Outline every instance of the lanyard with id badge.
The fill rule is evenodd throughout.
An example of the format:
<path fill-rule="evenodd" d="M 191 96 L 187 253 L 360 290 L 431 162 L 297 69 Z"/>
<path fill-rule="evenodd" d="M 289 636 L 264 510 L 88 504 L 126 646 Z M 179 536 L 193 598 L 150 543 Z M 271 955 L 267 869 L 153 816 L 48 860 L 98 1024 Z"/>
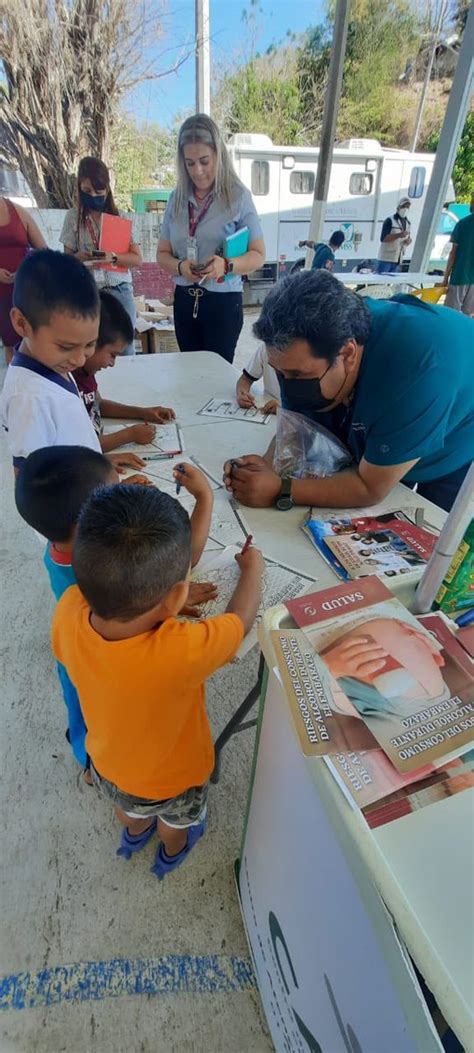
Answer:
<path fill-rule="evenodd" d="M 197 212 L 192 201 L 188 201 L 188 215 L 189 219 L 188 230 L 188 235 L 186 243 L 186 252 L 188 262 L 198 265 L 198 250 L 196 232 L 199 223 L 207 213 L 214 199 L 214 195 L 212 192 L 205 200 L 201 209 Z M 194 299 L 193 319 L 197 318 L 199 306 L 199 300 L 203 294 L 202 288 L 192 286 L 188 288 L 188 292 Z"/>

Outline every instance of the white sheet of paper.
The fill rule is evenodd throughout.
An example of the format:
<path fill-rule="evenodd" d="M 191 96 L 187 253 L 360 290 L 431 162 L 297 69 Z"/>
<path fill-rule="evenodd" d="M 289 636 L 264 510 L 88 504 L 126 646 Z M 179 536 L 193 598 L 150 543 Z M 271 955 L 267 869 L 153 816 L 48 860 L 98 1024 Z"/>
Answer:
<path fill-rule="evenodd" d="M 260 424 L 267 424 L 271 419 L 271 414 L 262 414 L 260 407 L 241 408 L 235 399 L 222 399 L 212 398 L 198 411 L 198 415 L 208 416 L 220 419 L 220 418 L 237 420 Z"/>
<path fill-rule="evenodd" d="M 192 575 L 192 581 L 214 582 L 218 589 L 218 597 L 201 608 L 201 619 L 224 613 L 240 577 L 240 571 L 234 557 L 241 550 L 233 544 L 217 553 L 205 553 Z M 241 659 L 253 647 L 257 640 L 256 628 L 266 610 L 286 600 L 295 598 L 313 590 L 316 579 L 299 573 L 290 571 L 275 563 L 267 562 L 264 575 L 262 601 L 254 627 L 245 638 L 237 654 L 237 658 Z"/>
<path fill-rule="evenodd" d="M 181 453 L 185 450 L 183 436 L 178 424 L 174 421 L 164 425 L 156 425 L 155 437 L 152 443 L 143 445 L 132 443 L 121 446 L 116 452 L 132 452 L 142 457 L 151 456 L 161 453 Z M 103 434 L 108 435 L 112 434 L 123 428 L 140 422 L 134 421 L 121 421 L 118 428 L 116 421 L 106 423 L 103 428 Z"/>

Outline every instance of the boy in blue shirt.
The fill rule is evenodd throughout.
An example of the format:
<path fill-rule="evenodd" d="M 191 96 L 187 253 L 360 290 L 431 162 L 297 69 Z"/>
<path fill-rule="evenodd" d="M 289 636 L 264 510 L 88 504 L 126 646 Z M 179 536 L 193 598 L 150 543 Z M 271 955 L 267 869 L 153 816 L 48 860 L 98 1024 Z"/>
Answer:
<path fill-rule="evenodd" d="M 96 488 L 120 482 L 117 473 L 107 456 L 82 446 L 55 446 L 34 451 L 25 461 L 16 481 L 15 496 L 17 510 L 26 522 L 48 540 L 44 560 L 53 592 L 57 601 L 70 585 L 77 584 L 72 562 L 72 547 L 81 508 Z M 212 492 L 203 474 L 193 466 L 185 464 L 179 476 L 180 484 L 196 498 L 196 504 L 191 517 L 192 555 L 193 565 L 199 560 L 208 536 L 213 504 Z M 85 747 L 86 730 L 76 690 L 70 681 L 64 668 L 58 662 L 58 673 L 68 714 L 68 737 L 74 756 L 83 767 L 87 767 L 87 753 Z M 207 583 L 197 583 L 191 587 L 189 603 L 181 613 L 198 616 L 197 606 L 214 598 L 216 594 L 215 586 Z"/>
<path fill-rule="evenodd" d="M 15 492 L 17 510 L 25 521 L 48 540 L 44 560 L 53 592 L 57 601 L 69 586 L 76 583 L 72 562 L 72 541 L 80 511 L 86 500 L 97 487 L 118 482 L 118 475 L 109 460 L 99 452 L 80 446 L 57 446 L 37 450 L 31 453 L 25 461 L 17 478 Z M 70 681 L 63 666 L 57 662 L 58 673 L 68 714 L 68 740 L 75 758 L 83 768 L 87 767 L 87 753 L 85 747 L 86 730 L 76 690 Z"/>

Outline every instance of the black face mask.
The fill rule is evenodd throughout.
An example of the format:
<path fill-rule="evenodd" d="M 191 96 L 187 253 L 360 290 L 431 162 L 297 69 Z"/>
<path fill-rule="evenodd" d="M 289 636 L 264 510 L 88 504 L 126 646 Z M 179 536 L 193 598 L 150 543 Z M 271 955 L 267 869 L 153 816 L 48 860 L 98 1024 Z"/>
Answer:
<path fill-rule="evenodd" d="M 80 189 L 80 202 L 84 209 L 103 212 L 106 205 L 107 194 L 96 197 Z"/>
<path fill-rule="evenodd" d="M 310 378 L 306 380 L 300 379 L 285 379 L 282 374 L 278 374 L 279 383 L 284 398 L 295 410 L 298 406 L 305 407 L 313 413 L 317 413 L 327 409 L 332 406 L 338 393 L 334 396 L 330 398 L 325 397 L 321 390 L 321 381 L 332 366 L 329 366 L 320 378 Z"/>

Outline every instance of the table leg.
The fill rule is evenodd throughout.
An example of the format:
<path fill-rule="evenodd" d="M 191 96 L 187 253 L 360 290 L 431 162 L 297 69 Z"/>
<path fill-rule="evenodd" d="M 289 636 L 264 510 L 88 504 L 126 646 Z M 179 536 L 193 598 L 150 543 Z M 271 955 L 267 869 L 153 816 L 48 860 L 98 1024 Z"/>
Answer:
<path fill-rule="evenodd" d="M 211 782 L 215 784 L 219 781 L 220 773 L 220 755 L 223 748 L 232 736 L 257 724 L 257 718 L 246 721 L 245 718 L 260 697 L 264 667 L 264 658 L 262 653 L 260 657 L 257 679 L 257 682 L 220 733 L 215 743 L 215 765 L 211 777 Z"/>

